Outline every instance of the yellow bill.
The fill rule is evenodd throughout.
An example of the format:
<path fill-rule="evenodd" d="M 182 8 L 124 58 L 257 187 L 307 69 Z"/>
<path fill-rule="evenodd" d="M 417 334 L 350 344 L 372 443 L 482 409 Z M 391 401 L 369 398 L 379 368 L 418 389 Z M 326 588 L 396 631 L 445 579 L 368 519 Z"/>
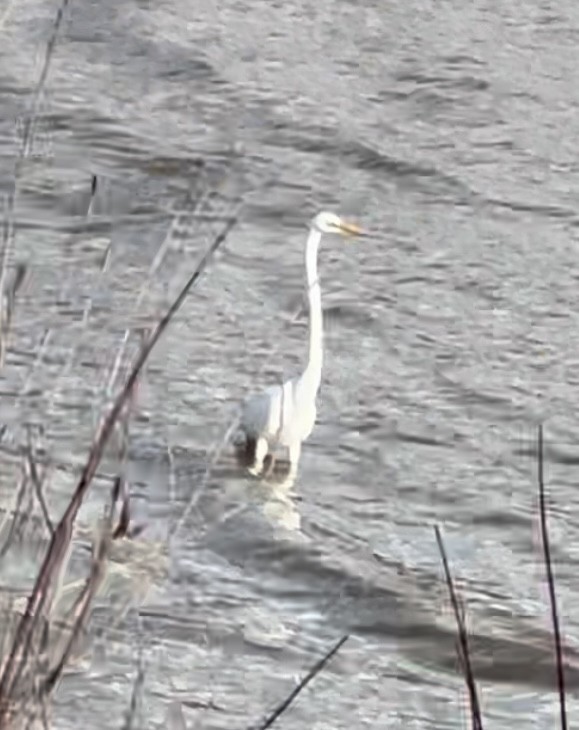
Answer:
<path fill-rule="evenodd" d="M 346 235 L 355 236 L 368 236 L 370 233 L 356 224 L 340 220 L 339 227 L 339 231 Z"/>

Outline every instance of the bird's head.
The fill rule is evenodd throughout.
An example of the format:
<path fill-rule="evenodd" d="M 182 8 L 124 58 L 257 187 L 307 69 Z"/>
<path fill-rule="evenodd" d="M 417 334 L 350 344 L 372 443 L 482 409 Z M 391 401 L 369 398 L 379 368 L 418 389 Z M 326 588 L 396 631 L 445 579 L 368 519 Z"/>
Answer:
<path fill-rule="evenodd" d="M 365 235 L 365 231 L 356 225 L 345 221 L 337 215 L 333 213 L 324 211 L 317 214 L 314 218 L 311 225 L 312 227 L 322 233 L 336 233 L 348 236 L 360 236 Z"/>

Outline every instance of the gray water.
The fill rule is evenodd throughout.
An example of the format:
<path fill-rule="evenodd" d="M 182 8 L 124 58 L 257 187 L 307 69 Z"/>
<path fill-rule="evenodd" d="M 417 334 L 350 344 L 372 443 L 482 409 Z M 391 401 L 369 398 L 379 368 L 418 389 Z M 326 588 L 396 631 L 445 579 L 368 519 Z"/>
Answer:
<path fill-rule="evenodd" d="M 579 379 L 576 253 L 579 170 L 574 153 L 579 133 L 579 9 L 575 3 L 346 2 L 109 2 L 70 6 L 42 97 L 33 153 L 24 168 L 16 210 L 16 258 L 31 265 L 0 386 L 3 419 L 17 439 L 24 422 L 44 424 L 44 448 L 56 465 L 49 495 L 55 515 L 63 507 L 106 399 L 106 379 L 126 326 L 152 324 L 209 243 L 209 232 L 181 236 L 135 314 L 134 305 L 150 265 L 204 158 L 227 193 L 244 197 L 240 222 L 160 344 L 141 387 L 131 441 L 130 468 L 133 503 L 145 532 L 116 556 L 111 591 L 126 608 L 113 627 L 106 605 L 94 618 L 98 636 L 59 689 L 55 718 L 59 727 L 107 728 L 128 707 L 140 642 L 145 662 L 145 726 L 161 726 L 171 702 L 181 701 L 189 727 L 232 728 L 255 722 L 289 692 L 296 678 L 345 632 L 353 637 L 279 724 L 287 728 L 467 728 L 466 696 L 455 657 L 455 630 L 432 527 L 442 524 L 452 568 L 466 608 L 485 717 L 492 728 L 553 728 L 558 720 L 551 632 L 538 529 L 535 442 L 537 422 L 545 422 L 552 539 L 562 622 L 569 658 L 569 704 L 572 719 L 579 711 L 576 483 L 579 427 L 574 401 Z M 303 248 L 308 219 L 322 207 L 341 212 L 376 233 L 375 239 L 346 246 L 340 240 L 324 240 L 320 263 L 325 315 L 325 366 L 317 426 L 304 448 L 298 479 L 290 495 L 254 482 L 233 467 L 228 452 L 214 470 L 202 507 L 176 528 L 240 397 L 295 371 L 304 357 L 307 321 L 292 318 L 303 292 Z M 7 194 L 22 129 L 55 15 L 54 4 L 32 0 L 0 10 L 0 183 Z M 2 566 L 2 585 L 24 589 L 36 565 L 32 549 L 25 561 Z M 85 527 L 100 514 L 106 481 L 99 479 L 82 513 Z M 101 183 L 90 225 L 84 221 L 92 173 Z M 2 493 L 9 498 L 16 466 L 2 466 Z M 99 279 L 100 260 L 110 243 L 111 271 Z M 93 302 L 88 328 L 79 325 L 88 296 Z"/>

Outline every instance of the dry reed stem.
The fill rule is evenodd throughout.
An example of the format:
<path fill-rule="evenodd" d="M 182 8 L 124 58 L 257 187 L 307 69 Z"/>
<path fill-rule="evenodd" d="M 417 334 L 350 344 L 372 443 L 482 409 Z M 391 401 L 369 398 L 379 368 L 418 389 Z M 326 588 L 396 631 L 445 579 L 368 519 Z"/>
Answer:
<path fill-rule="evenodd" d="M 174 235 L 178 227 L 178 221 L 176 217 L 172 219 L 168 230 L 150 266 L 146 277 L 142 283 L 135 302 L 133 313 L 139 312 L 144 299 L 150 288 L 152 279 L 162 264 L 174 241 Z M 198 175 L 194 182 L 196 195 L 194 199 L 191 190 L 187 198 L 192 202 L 193 208 L 191 215 L 196 215 L 211 196 L 210 192 L 203 188 L 205 168 L 201 161 L 198 166 Z M 118 376 L 131 332 L 130 326 L 125 331 L 108 379 L 106 390 L 107 394 L 111 393 Z M 225 218 L 221 217 L 218 221 L 222 224 Z"/>
<path fill-rule="evenodd" d="M 3 367 L 8 346 L 8 340 L 18 291 L 22 285 L 27 272 L 27 268 L 24 264 L 20 263 L 15 268 L 9 277 L 8 272 L 4 277 L 4 282 L 0 281 L 0 369 Z"/>
<path fill-rule="evenodd" d="M 543 429 L 542 424 L 538 429 L 538 453 L 537 472 L 539 492 L 539 507 L 544 559 L 550 600 L 556 660 L 557 685 L 559 697 L 561 729 L 567 730 L 568 725 L 567 720 L 563 653 L 558 614 L 555 587 L 555 580 L 552 565 L 547 519 L 547 513 L 544 478 L 544 452 Z"/>
<path fill-rule="evenodd" d="M 283 701 L 266 717 L 264 721 L 257 725 L 251 726 L 249 730 L 267 730 L 290 706 L 307 685 L 319 674 L 330 660 L 341 648 L 349 638 L 349 635 L 343 635 L 339 641 L 335 643 L 325 655 L 317 661 L 314 665 Z"/>
<path fill-rule="evenodd" d="M 442 536 L 439 527 L 435 525 L 435 533 L 444 568 L 445 576 L 458 631 L 458 654 L 468 691 L 470 703 L 472 726 L 473 730 L 483 730 L 482 718 L 474 676 L 471 665 L 468 638 L 464 618 L 464 613 L 460 609 L 451 574 Z"/>
<path fill-rule="evenodd" d="M 75 644 L 81 632 L 85 627 L 89 611 L 104 575 L 106 559 L 110 542 L 113 537 L 113 531 L 112 524 L 116 505 L 120 497 L 120 478 L 112 488 L 111 504 L 105 519 L 105 523 L 98 538 L 96 547 L 93 551 L 93 558 L 91 562 L 91 570 L 82 590 L 75 602 L 71 611 L 73 617 L 72 630 L 63 649 L 60 657 L 51 668 L 42 688 L 44 694 L 49 695 L 52 691 L 63 672 L 71 655 Z"/>
<path fill-rule="evenodd" d="M 80 478 L 65 512 L 55 529 L 24 613 L 18 624 L 11 649 L 0 673 L 0 728 L 6 727 L 14 715 L 13 698 L 19 680 L 24 670 L 41 615 L 45 615 L 50 607 L 51 588 L 57 575 L 62 575 L 63 566 L 72 541 L 74 523 L 80 507 L 93 479 L 109 439 L 133 392 L 139 377 L 154 347 L 217 250 L 237 222 L 237 214 L 228 218 L 176 298 L 141 347 L 124 384 L 107 415 L 103 418 L 96 433 Z"/>
<path fill-rule="evenodd" d="M 46 480 L 48 467 L 44 467 L 41 474 L 38 468 L 30 429 L 28 429 L 28 443 L 25 452 L 25 461 L 27 472 L 33 487 L 36 498 L 40 506 L 44 521 L 51 537 L 54 533 L 54 529 L 43 491 L 43 486 Z"/>
<path fill-rule="evenodd" d="M 12 509 L 6 511 L 5 517 L 0 525 L 0 535 L 12 515 L 12 519 L 8 534 L 4 542 L 0 548 L 0 560 L 2 560 L 10 548 L 14 540 L 19 524 L 22 519 L 22 505 L 29 483 L 29 475 L 23 463 L 21 469 L 21 477 L 18 487 L 15 491 L 15 501 Z"/>
<path fill-rule="evenodd" d="M 138 631 L 139 643 L 137 661 L 137 670 L 132 690 L 130 703 L 125 716 L 125 720 L 121 730 L 132 730 L 136 727 L 140 727 L 137 723 L 140 718 L 142 708 L 143 692 L 145 676 L 142 645 L 142 626 L 139 620 L 139 633 Z"/>
<path fill-rule="evenodd" d="M 13 300 L 9 315 L 6 306 L 6 300 L 9 294 L 9 289 L 6 285 L 7 281 L 9 259 L 14 247 L 15 235 L 14 212 L 23 164 L 30 151 L 33 142 L 34 132 L 34 127 L 38 114 L 38 108 L 40 97 L 45 85 L 64 13 L 70 0 L 63 0 L 57 11 L 52 33 L 47 45 L 44 61 L 40 76 L 34 92 L 31 113 L 25 119 L 21 144 L 15 165 L 12 188 L 7 197 L 3 234 L 2 250 L 0 256 L 0 368 L 2 367 L 13 309 Z"/>
<path fill-rule="evenodd" d="M 81 322 L 81 327 L 86 329 L 92 311 L 94 295 L 100 283 L 107 272 L 110 261 L 111 245 L 109 241 L 99 269 L 97 273 L 97 279 L 93 286 L 92 294 L 88 296 L 84 306 Z M 59 375 L 55 386 L 51 391 L 46 408 L 46 412 L 50 413 L 59 390 L 59 383 L 65 380 L 72 368 L 77 350 L 77 343 L 73 343 L 68 352 L 67 360 Z M 89 202 L 86 214 L 87 222 L 89 221 L 93 211 L 96 194 L 98 187 L 98 179 L 96 175 L 93 175 L 91 181 L 91 188 Z"/>

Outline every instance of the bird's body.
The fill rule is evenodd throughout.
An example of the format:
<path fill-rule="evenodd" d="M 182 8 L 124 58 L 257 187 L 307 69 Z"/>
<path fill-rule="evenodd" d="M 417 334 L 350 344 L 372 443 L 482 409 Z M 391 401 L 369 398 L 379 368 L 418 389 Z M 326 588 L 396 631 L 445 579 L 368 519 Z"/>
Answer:
<path fill-rule="evenodd" d="M 243 404 L 241 427 L 246 435 L 257 440 L 261 437 L 266 439 L 269 445 L 273 447 L 277 445 L 288 448 L 297 441 L 303 441 L 308 438 L 312 431 L 316 418 L 315 399 L 300 397 L 300 381 L 296 378 L 287 381 L 282 385 L 271 386 L 261 393 L 254 395 Z"/>
<path fill-rule="evenodd" d="M 316 400 L 321 381 L 323 354 L 323 334 L 321 292 L 317 270 L 317 261 L 319 245 L 324 232 L 333 232 L 353 235 L 363 233 L 357 227 L 345 223 L 332 213 L 319 213 L 312 222 L 306 246 L 306 273 L 309 308 L 309 353 L 307 365 L 300 377 L 289 379 L 282 385 L 276 385 L 249 397 L 242 405 L 240 420 L 240 430 L 244 437 L 246 450 L 252 452 L 252 472 L 257 473 L 262 472 L 265 456 L 270 455 L 279 447 L 287 449 L 289 453 L 290 471 L 288 477 L 292 480 L 297 470 L 302 444 L 310 435 L 314 427 L 317 413 Z"/>

